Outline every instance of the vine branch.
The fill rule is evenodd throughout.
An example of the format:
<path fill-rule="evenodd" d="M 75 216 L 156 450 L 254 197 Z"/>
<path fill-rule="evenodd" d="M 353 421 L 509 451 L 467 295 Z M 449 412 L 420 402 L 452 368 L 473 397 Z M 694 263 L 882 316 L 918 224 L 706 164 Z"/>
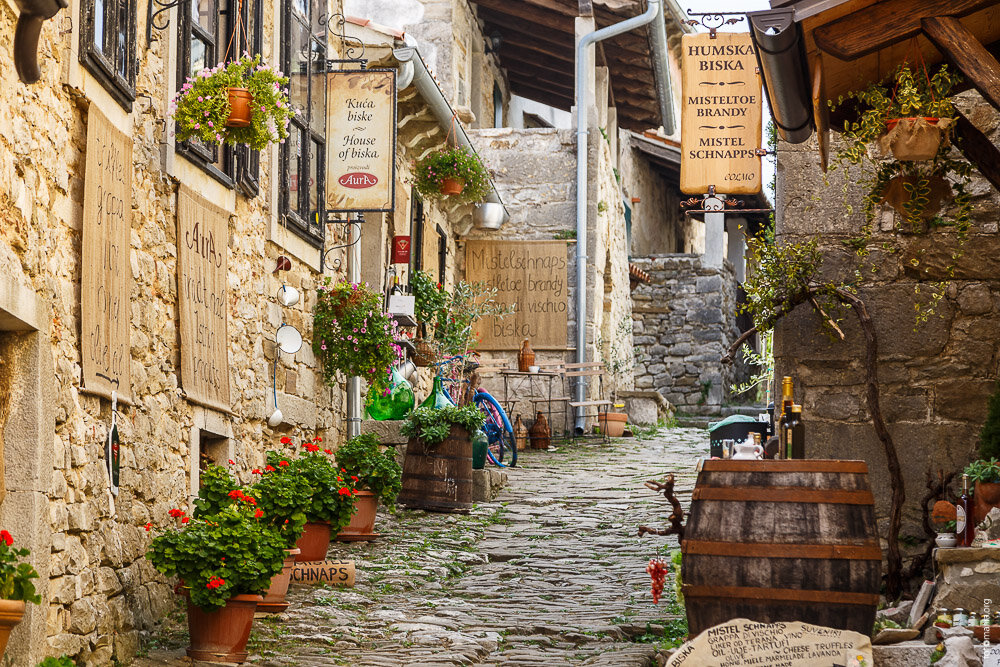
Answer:
<path fill-rule="evenodd" d="M 663 495 L 671 503 L 673 511 L 667 519 L 672 523 L 668 528 L 658 529 L 642 526 L 638 526 L 638 536 L 642 537 L 646 534 L 664 535 L 677 534 L 680 540 L 684 540 L 684 512 L 680 502 L 674 494 L 675 477 L 671 472 L 664 482 L 648 481 L 644 483 L 646 487 Z"/>

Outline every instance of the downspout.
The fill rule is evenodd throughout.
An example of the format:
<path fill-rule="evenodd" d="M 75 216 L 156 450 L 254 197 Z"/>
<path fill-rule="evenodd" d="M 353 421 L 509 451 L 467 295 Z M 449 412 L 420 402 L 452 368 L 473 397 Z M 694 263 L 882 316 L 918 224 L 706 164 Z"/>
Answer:
<path fill-rule="evenodd" d="M 661 15 L 662 0 L 648 0 L 647 9 L 643 14 L 584 35 L 577 46 L 576 63 L 577 147 L 577 200 L 576 204 L 577 226 L 576 284 L 577 288 L 576 333 L 577 363 L 587 363 L 586 336 L 587 303 L 587 207 L 588 201 L 587 182 L 588 174 L 587 153 L 589 92 L 587 87 L 589 64 L 589 47 L 599 42 L 648 24 Z M 575 391 L 577 403 L 586 400 L 585 376 L 577 379 Z M 575 425 L 578 432 L 582 432 L 585 426 L 584 407 L 577 409 Z"/>
<path fill-rule="evenodd" d="M 665 20 L 657 20 L 652 22 L 650 28 L 655 84 L 665 136 L 672 136 L 676 128 L 676 122 L 674 111 L 672 85 L 669 62 L 669 51 L 666 32 Z"/>
<path fill-rule="evenodd" d="M 393 57 L 401 63 L 412 65 L 412 82 L 435 118 L 443 127 L 447 128 L 451 126 L 453 120 L 454 112 L 416 48 L 408 45 L 404 47 L 393 49 Z M 456 130 L 453 135 L 457 145 L 472 153 L 477 153 L 470 139 L 461 123 L 455 121 L 454 126 Z M 490 180 L 491 189 L 485 201 L 504 205 L 491 178 Z M 509 214 L 504 206 L 503 220 L 501 224 L 505 224 L 509 219 Z"/>

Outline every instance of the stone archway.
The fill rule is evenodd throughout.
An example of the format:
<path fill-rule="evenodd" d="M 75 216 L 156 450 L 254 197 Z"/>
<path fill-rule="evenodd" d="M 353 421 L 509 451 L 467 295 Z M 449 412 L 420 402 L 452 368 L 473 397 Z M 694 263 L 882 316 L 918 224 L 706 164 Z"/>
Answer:
<path fill-rule="evenodd" d="M 2 455 L 0 459 L 0 525 L 14 536 L 16 545 L 31 549 L 30 561 L 39 573 L 36 587 L 43 600 L 40 605 L 27 605 L 24 621 L 13 631 L 5 655 L 13 664 L 33 665 L 43 658 L 46 646 L 49 593 L 49 561 L 52 538 L 49 517 L 49 495 L 51 487 L 55 425 L 54 410 L 54 366 L 48 333 L 50 318 L 48 306 L 33 290 L 18 284 L 9 276 L 0 277 L 0 443 Z"/>

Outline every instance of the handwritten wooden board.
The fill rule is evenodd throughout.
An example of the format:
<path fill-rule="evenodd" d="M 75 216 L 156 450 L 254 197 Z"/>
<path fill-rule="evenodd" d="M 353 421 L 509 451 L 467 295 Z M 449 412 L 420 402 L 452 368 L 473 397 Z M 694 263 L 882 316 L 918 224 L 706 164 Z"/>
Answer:
<path fill-rule="evenodd" d="M 227 257 L 229 213 L 182 186 L 178 194 L 177 234 L 178 256 L 178 300 L 181 340 L 181 383 L 190 401 L 226 412 L 231 411 L 230 398 L 228 356 L 228 261 Z"/>
<path fill-rule="evenodd" d="M 323 561 L 316 561 L 296 563 L 292 570 L 290 582 L 298 584 L 306 584 L 324 582 L 346 587 L 353 587 L 355 582 L 355 561 L 339 561 L 325 560 Z"/>
<path fill-rule="evenodd" d="M 129 258 L 132 214 L 132 139 L 117 129 L 93 104 L 88 114 L 86 169 L 84 192 L 81 273 L 81 340 L 84 389 L 110 399 L 113 391 L 117 391 L 119 401 L 131 401 L 130 291 L 133 282 Z"/>
<path fill-rule="evenodd" d="M 328 142 L 327 189 L 327 208 L 334 211 L 367 211 L 390 212 L 394 206 L 394 166 L 396 138 L 396 69 L 382 70 L 355 70 L 331 72 L 327 76 L 327 118 L 332 120 Z"/>
<path fill-rule="evenodd" d="M 682 151 L 680 188 L 686 194 L 705 194 L 713 184 L 719 194 L 755 194 L 761 192 L 761 158 L 754 153 L 760 146 L 762 117 L 761 82 L 749 33 L 719 32 L 713 40 L 708 33 L 691 34 L 682 36 Z"/>
<path fill-rule="evenodd" d="M 718 665 L 728 667 L 766 666 L 771 667 L 816 667 L 820 665 L 840 665 L 846 667 L 873 667 L 871 638 L 856 632 L 823 627 L 797 622 L 761 623 L 744 619 L 734 619 L 708 629 L 680 647 L 667 662 L 667 667 L 701 667 L 705 665 Z"/>
<path fill-rule="evenodd" d="M 564 241 L 502 241 L 468 240 L 466 244 L 465 273 L 467 282 L 485 281 L 489 287 L 498 289 L 497 300 L 502 304 L 515 306 L 515 313 L 502 318 L 485 318 L 477 323 L 477 337 L 481 337 L 480 350 L 510 350 L 519 349 L 524 338 L 528 338 L 533 349 L 566 349 L 568 340 L 567 321 L 570 299 L 567 276 L 568 258 L 568 243 Z"/>

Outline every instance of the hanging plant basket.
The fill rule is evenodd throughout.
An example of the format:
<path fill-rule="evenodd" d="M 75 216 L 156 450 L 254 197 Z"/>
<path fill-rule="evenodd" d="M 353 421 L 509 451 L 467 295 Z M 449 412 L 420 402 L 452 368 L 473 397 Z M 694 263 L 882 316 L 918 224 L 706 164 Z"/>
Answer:
<path fill-rule="evenodd" d="M 935 217 L 941 210 L 945 202 L 952 200 L 952 189 L 950 183 L 937 173 L 929 176 L 916 172 L 914 173 L 900 174 L 893 177 L 882 191 L 882 202 L 889 205 L 907 220 L 920 220 L 927 221 Z"/>
<path fill-rule="evenodd" d="M 921 117 L 893 118 L 888 120 L 886 124 L 887 133 L 879 139 L 879 144 L 884 154 L 891 153 L 897 161 L 920 161 L 933 160 L 941 148 L 949 145 L 950 126 L 955 122 L 953 118 Z"/>
<path fill-rule="evenodd" d="M 228 96 L 230 111 L 229 116 L 226 122 L 226 127 L 250 127 L 252 115 L 251 107 L 253 100 L 252 94 L 245 88 L 230 87 L 228 90 Z"/>
<path fill-rule="evenodd" d="M 262 150 L 270 144 L 284 140 L 288 135 L 287 127 L 293 112 L 287 92 L 288 78 L 261 61 L 261 56 L 246 56 L 228 63 L 221 63 L 210 69 L 203 69 L 184 83 L 172 104 L 172 114 L 176 122 L 176 136 L 179 141 L 194 139 L 210 145 L 246 145 L 255 150 Z"/>
<path fill-rule="evenodd" d="M 456 195 L 461 194 L 465 186 L 464 180 L 453 178 L 443 178 L 441 186 L 441 194 L 446 195 Z"/>

